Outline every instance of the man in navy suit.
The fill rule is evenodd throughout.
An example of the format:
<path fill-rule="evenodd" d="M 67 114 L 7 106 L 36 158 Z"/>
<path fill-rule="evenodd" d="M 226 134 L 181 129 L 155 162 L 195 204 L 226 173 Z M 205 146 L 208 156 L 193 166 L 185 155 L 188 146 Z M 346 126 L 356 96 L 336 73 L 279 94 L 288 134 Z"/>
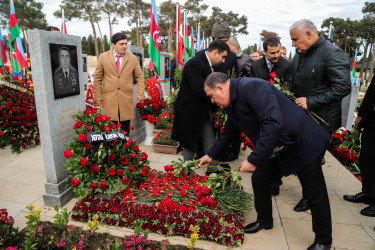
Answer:
<path fill-rule="evenodd" d="M 330 206 L 325 182 L 320 162 L 323 154 L 331 136 L 305 112 L 296 105 L 285 95 L 268 82 L 262 79 L 248 78 L 231 79 L 223 73 L 215 72 L 208 76 L 205 81 L 204 90 L 212 102 L 223 108 L 227 108 L 228 118 L 223 132 L 208 153 L 201 158 L 200 165 L 218 158 L 225 149 L 230 141 L 231 137 L 241 130 L 248 136 L 255 146 L 254 150 L 241 165 L 241 172 L 253 172 L 252 179 L 255 207 L 257 214 L 257 221 L 244 227 L 245 233 L 255 233 L 262 229 L 273 229 L 272 206 L 271 193 L 270 189 L 271 175 L 273 168 L 280 167 L 284 175 L 297 174 L 304 190 L 311 210 L 313 229 L 315 235 L 315 242 L 307 249 L 329 249 L 332 242 L 332 228 Z M 274 150 L 279 147 L 284 147 L 272 157 Z"/>

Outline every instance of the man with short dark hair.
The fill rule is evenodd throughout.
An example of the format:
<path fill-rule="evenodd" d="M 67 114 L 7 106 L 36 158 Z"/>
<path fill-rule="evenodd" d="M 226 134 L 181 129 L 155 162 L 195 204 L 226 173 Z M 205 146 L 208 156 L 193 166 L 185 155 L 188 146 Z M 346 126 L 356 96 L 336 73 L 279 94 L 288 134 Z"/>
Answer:
<path fill-rule="evenodd" d="M 60 98 L 74 94 L 79 94 L 80 91 L 78 83 L 79 83 L 78 73 L 76 69 L 71 65 L 71 51 L 66 47 L 64 46 L 59 48 L 59 55 L 60 67 L 56 69 L 53 76 L 54 80 L 54 87 L 55 95 L 56 99 Z"/>
<path fill-rule="evenodd" d="M 117 33 L 112 36 L 112 50 L 102 53 L 99 58 L 95 72 L 94 81 L 94 95 L 95 105 L 103 107 L 102 113 L 110 117 L 112 121 L 118 122 L 121 124 L 121 128 L 129 134 L 130 121 L 134 116 L 133 93 L 133 78 L 135 77 L 137 84 L 137 93 L 136 102 L 140 102 L 144 97 L 144 79 L 142 70 L 136 56 L 127 50 L 127 38 L 125 34 L 121 33 Z M 103 96 L 102 93 L 102 87 L 103 89 Z"/>
<path fill-rule="evenodd" d="M 290 28 L 290 35 L 292 42 L 292 46 L 296 48 L 297 52 L 293 60 L 294 74 L 294 78 L 289 84 L 290 89 L 298 98 L 294 101 L 300 108 L 314 112 L 327 123 L 320 123 L 330 134 L 341 126 L 342 122 L 341 118 L 342 114 L 341 106 L 343 98 L 350 93 L 351 89 L 350 76 L 350 67 L 349 62 L 344 52 L 337 46 L 325 40 L 323 36 L 318 34 L 317 28 L 311 20 L 303 19 L 293 24 Z M 306 199 L 301 199 L 294 209 L 296 211 L 305 211 L 309 209 L 309 205 Z M 322 158 L 321 165 L 325 163 L 324 157 Z"/>
<path fill-rule="evenodd" d="M 209 44 L 208 50 L 199 53 L 187 62 L 183 70 L 181 86 L 174 104 L 174 118 L 172 134 L 172 138 L 180 143 L 183 148 L 183 154 L 184 160 L 193 160 L 199 140 L 202 140 L 205 153 L 207 153 L 209 148 L 213 145 L 215 137 L 213 127 L 211 123 L 211 106 L 210 101 L 205 94 L 203 88 L 204 81 L 208 75 L 214 71 L 213 68 L 224 62 L 226 57 L 230 51 L 228 46 L 224 41 L 216 40 Z"/>
<path fill-rule="evenodd" d="M 252 58 L 254 62 L 260 59 L 260 55 L 259 52 L 256 51 L 254 52 L 250 55 Z"/>
<path fill-rule="evenodd" d="M 60 32 L 60 30 L 56 27 L 52 26 L 48 26 L 46 29 L 46 31 L 57 32 L 61 33 Z"/>
<path fill-rule="evenodd" d="M 228 145 L 233 135 L 241 131 L 247 135 L 255 146 L 253 151 L 241 164 L 240 172 L 253 172 L 251 179 L 254 193 L 254 202 L 257 215 L 257 221 L 244 227 L 244 233 L 257 233 L 260 229 L 273 229 L 272 206 L 272 201 L 269 187 L 270 183 L 270 171 L 277 167 L 281 168 L 285 175 L 296 174 L 300 181 L 311 206 L 311 212 L 313 228 L 315 235 L 314 243 L 307 249 L 329 249 L 332 242 L 332 226 L 329 199 L 320 161 L 330 138 L 329 134 L 305 112 L 294 104 L 289 98 L 270 83 L 261 79 L 249 78 L 230 79 L 224 74 L 216 72 L 207 77 L 204 87 L 205 92 L 212 102 L 223 108 L 228 108 L 228 118 L 224 130 L 213 146 L 205 156 L 201 158 L 199 166 L 218 158 Z M 274 154 L 275 148 L 282 149 Z"/>
<path fill-rule="evenodd" d="M 268 81 L 270 78 L 270 73 L 275 72 L 277 78 L 279 78 L 283 83 L 291 81 L 293 70 L 293 64 L 284 58 L 280 57 L 280 48 L 281 44 L 278 38 L 273 36 L 266 39 L 263 44 L 263 51 L 265 56 L 261 59 L 260 59 L 253 63 L 250 72 L 250 76 L 263 79 Z"/>
<path fill-rule="evenodd" d="M 254 61 L 253 60 L 250 56 L 244 53 L 243 53 L 242 49 L 241 49 L 237 39 L 235 37 L 231 37 L 228 41 L 228 44 L 232 52 L 236 54 L 238 66 L 238 76 L 241 77 L 248 77 L 250 73 L 251 66 Z"/>

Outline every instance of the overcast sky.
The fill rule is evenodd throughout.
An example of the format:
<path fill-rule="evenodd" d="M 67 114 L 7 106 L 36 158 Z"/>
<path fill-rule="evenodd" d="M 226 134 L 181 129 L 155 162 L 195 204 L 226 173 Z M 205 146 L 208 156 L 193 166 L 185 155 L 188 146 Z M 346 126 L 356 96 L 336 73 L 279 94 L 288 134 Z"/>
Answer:
<path fill-rule="evenodd" d="M 292 50 L 289 34 L 289 27 L 295 22 L 304 18 L 312 20 L 319 30 L 323 20 L 329 17 L 339 17 L 344 19 L 349 18 L 352 20 L 357 20 L 361 19 L 363 15 L 361 10 L 367 0 L 257 0 L 253 1 L 247 0 L 204 0 L 203 2 L 210 6 L 206 14 L 210 16 L 212 7 L 216 6 L 220 8 L 225 12 L 234 11 L 232 12 L 247 16 L 248 20 L 248 28 L 247 26 L 248 35 L 239 35 L 238 39 L 242 48 L 244 48 L 255 43 L 259 43 L 259 34 L 263 29 L 276 32 L 281 38 L 281 43 L 287 48 L 288 52 Z M 61 19 L 57 19 L 53 16 L 53 12 L 59 9 L 61 1 L 57 0 L 37 0 L 44 4 L 43 12 L 44 10 L 48 24 L 60 28 L 61 24 Z M 79 20 L 74 20 L 67 23 L 67 28 L 68 34 L 82 36 L 86 36 L 93 33 L 90 23 Z M 127 20 L 123 19 L 119 23 L 112 28 L 114 33 L 119 31 L 128 29 Z M 100 27 L 103 34 L 109 35 L 108 22 L 102 21 Z M 156 0 L 157 7 L 166 0 Z M 181 5 L 186 1 L 178 1 Z"/>

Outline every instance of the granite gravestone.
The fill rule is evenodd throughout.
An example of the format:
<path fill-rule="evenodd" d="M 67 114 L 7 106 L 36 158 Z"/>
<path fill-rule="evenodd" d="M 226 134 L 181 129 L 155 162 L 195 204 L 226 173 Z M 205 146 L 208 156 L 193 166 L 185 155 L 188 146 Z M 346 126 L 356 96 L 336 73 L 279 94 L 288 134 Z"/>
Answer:
<path fill-rule="evenodd" d="M 170 74 L 169 76 L 170 70 L 170 56 L 171 54 L 167 52 L 160 52 L 160 73 L 159 80 L 162 87 L 162 89 L 164 97 L 169 95 L 171 89 L 170 82 Z"/>
<path fill-rule="evenodd" d="M 131 139 L 139 143 L 140 143 L 144 140 L 146 136 L 145 131 L 145 126 L 143 121 L 140 117 L 138 111 L 136 107 L 136 103 L 137 87 L 136 82 L 134 79 L 133 90 L 133 101 L 134 111 L 135 117 L 131 120 L 131 124 L 134 125 L 135 129 L 134 131 L 131 131 L 130 136 Z M 133 46 L 129 45 L 128 50 L 134 54 L 137 58 L 140 64 L 142 71 L 144 71 L 144 48 L 142 47 Z"/>
<path fill-rule="evenodd" d="M 359 91 L 359 85 L 354 85 L 354 83 L 351 87 L 351 93 L 342 99 L 342 127 L 343 127 L 347 130 L 351 131 L 352 129 L 353 124 L 354 120 L 354 113 L 356 109 L 358 99 Z"/>
<path fill-rule="evenodd" d="M 88 75 L 87 60 L 87 54 L 82 54 L 82 60 L 83 76 L 84 74 L 83 81 L 84 79 L 83 83 L 87 89 L 88 79 Z"/>
<path fill-rule="evenodd" d="M 45 205 L 50 206 L 57 205 L 62 207 L 74 197 L 74 193 L 66 182 L 67 174 L 66 168 L 62 167 L 66 160 L 64 157 L 64 145 L 70 142 L 73 138 L 74 134 L 73 129 L 74 121 L 71 116 L 75 114 L 80 110 L 85 110 L 85 101 L 84 80 L 82 60 L 77 60 L 82 58 L 81 47 L 81 38 L 77 36 L 67 35 L 60 33 L 36 30 L 30 30 L 28 34 L 35 92 L 35 97 L 43 154 L 46 176 L 45 193 L 43 197 Z M 70 51 L 71 60 L 76 60 L 77 64 L 79 94 L 69 96 L 58 99 L 54 98 L 54 79 L 52 69 L 54 57 L 50 50 L 50 44 L 55 44 L 64 45 L 76 48 L 76 51 Z"/>

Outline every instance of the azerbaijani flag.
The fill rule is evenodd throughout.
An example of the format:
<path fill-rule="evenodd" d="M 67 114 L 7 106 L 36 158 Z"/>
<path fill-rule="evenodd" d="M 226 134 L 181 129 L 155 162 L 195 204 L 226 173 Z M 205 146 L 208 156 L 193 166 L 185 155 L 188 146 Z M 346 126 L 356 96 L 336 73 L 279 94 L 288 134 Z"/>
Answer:
<path fill-rule="evenodd" d="M 201 46 L 200 33 L 200 27 L 198 28 L 197 41 L 197 51 L 200 51 L 201 50 Z"/>
<path fill-rule="evenodd" d="M 3 56 L 4 57 L 0 58 L 0 66 L 4 64 L 4 66 L 6 62 L 7 64 L 7 58 L 5 48 L 5 46 L 2 35 L 1 30 L 0 31 L 0 49 L 2 50 L 2 54 Z M 1 57 L 1 53 L 0 55 Z"/>
<path fill-rule="evenodd" d="M 194 30 L 192 26 L 191 31 L 191 42 L 192 46 L 191 44 L 192 57 L 196 56 L 195 55 L 195 46 L 194 39 L 195 41 L 194 36 Z"/>
<path fill-rule="evenodd" d="M 22 44 L 21 39 L 19 36 L 20 32 L 18 24 L 14 10 L 12 5 L 10 2 L 10 40 L 9 38 L 12 55 L 15 59 L 15 62 L 13 62 L 15 65 L 15 71 L 20 72 L 22 69 L 27 67 L 27 64 Z"/>
<path fill-rule="evenodd" d="M 113 44 L 112 43 L 112 26 L 110 23 L 110 32 L 109 41 L 109 45 Z"/>
<path fill-rule="evenodd" d="M 185 27 L 184 42 L 185 46 L 184 55 L 184 63 L 185 63 L 189 60 L 190 56 L 190 49 L 188 31 L 188 25 L 187 16 L 185 13 L 184 17 L 185 15 Z"/>
<path fill-rule="evenodd" d="M 150 36 L 149 53 L 150 59 L 149 68 L 153 70 L 158 74 L 160 74 L 160 52 L 159 37 L 158 24 L 158 20 L 156 6 L 155 0 L 151 0 L 150 11 L 151 22 L 150 29 Z"/>
<path fill-rule="evenodd" d="M 353 65 L 351 76 L 351 84 L 353 84 L 355 78 L 356 68 L 357 56 L 357 52 L 355 52 L 354 60 Z"/>

